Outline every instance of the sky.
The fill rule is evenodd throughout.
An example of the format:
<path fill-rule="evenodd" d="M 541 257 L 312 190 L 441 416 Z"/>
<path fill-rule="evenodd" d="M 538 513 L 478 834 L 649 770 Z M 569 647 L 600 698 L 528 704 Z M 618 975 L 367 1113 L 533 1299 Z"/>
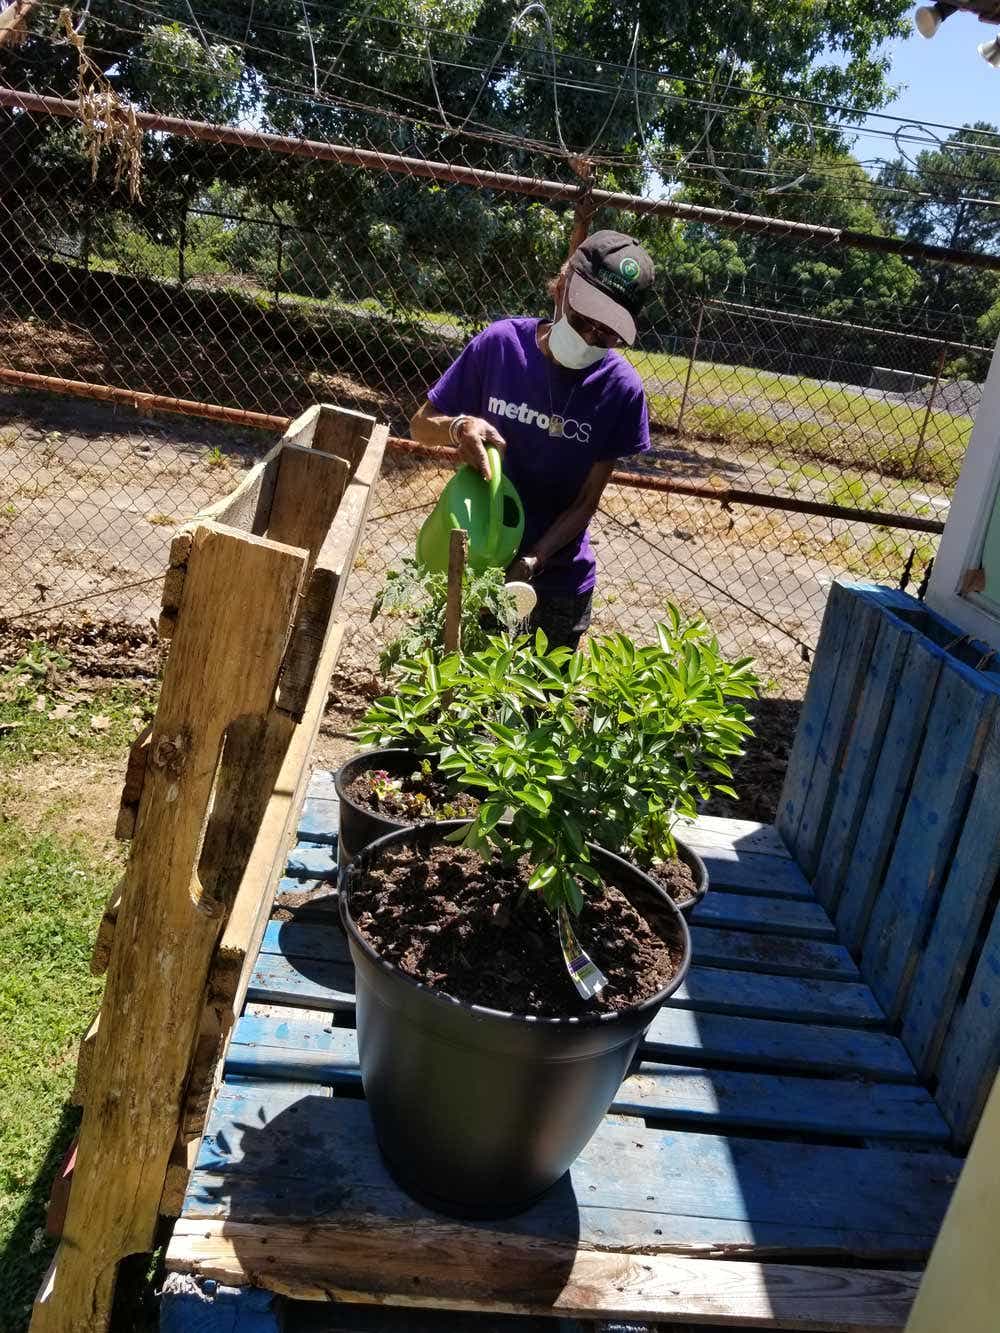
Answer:
<path fill-rule="evenodd" d="M 995 28 L 959 11 L 943 23 L 934 37 L 928 41 L 916 34 L 892 44 L 886 49 L 891 60 L 890 83 L 904 86 L 896 99 L 883 109 L 887 115 L 955 127 L 983 119 L 1000 127 L 1000 71 L 987 64 L 978 53 L 977 46 L 995 36 Z M 859 157 L 867 156 L 866 147 L 875 148 L 874 143 L 859 143 L 854 150 Z M 884 140 L 873 155 L 885 155 Z"/>

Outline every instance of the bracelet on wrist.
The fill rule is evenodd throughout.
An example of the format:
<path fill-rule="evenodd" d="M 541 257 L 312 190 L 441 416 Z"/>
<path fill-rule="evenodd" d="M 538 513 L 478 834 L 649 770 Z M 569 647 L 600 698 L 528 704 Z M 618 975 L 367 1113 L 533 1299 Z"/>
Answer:
<path fill-rule="evenodd" d="M 456 448 L 460 447 L 460 442 L 458 438 L 458 431 L 461 427 L 469 418 L 468 414 L 459 414 L 451 419 L 448 429 L 448 434 L 451 444 Z"/>

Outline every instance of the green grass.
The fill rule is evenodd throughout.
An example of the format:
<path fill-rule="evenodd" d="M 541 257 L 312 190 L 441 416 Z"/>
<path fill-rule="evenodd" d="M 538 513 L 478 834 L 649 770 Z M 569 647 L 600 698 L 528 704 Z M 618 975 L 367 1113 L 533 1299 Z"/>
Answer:
<path fill-rule="evenodd" d="M 58 832 L 59 806 L 51 811 L 52 832 L 30 834 L 14 821 L 0 823 L 0 1179 L 0 1328 L 12 1333 L 26 1325 L 31 1303 L 54 1247 L 44 1234 L 44 1215 L 51 1181 L 77 1124 L 79 1115 L 67 1102 L 73 1084 L 77 1043 L 97 1010 L 102 982 L 88 972 L 95 925 L 121 868 L 87 839 L 64 839 Z"/>
<path fill-rule="evenodd" d="M 32 644 L 20 660 L 0 675 L 0 804 L 7 809 L 27 795 L 37 796 L 35 758 L 61 758 L 60 785 L 29 827 L 15 819 L 0 817 L 0 1331 L 14 1333 L 25 1326 L 31 1303 L 54 1247 L 44 1234 L 44 1213 L 52 1180 L 80 1117 L 67 1101 L 73 1084 L 78 1041 L 97 1010 L 102 981 L 90 975 L 89 964 L 96 924 L 121 869 L 123 849 L 111 840 L 65 833 L 73 812 L 85 804 L 95 758 L 122 757 L 151 709 L 151 699 L 123 686 L 85 697 L 65 678 L 66 659 L 41 642 Z"/>
<path fill-rule="evenodd" d="M 928 417 L 925 407 L 870 398 L 861 392 L 810 379 L 749 368 L 694 362 L 684 420 L 684 433 L 718 440 L 738 448 L 748 446 L 772 450 L 782 456 L 836 462 L 864 460 L 886 475 L 952 487 L 955 483 L 974 422 L 971 416 L 933 410 Z M 637 351 L 626 354 L 645 380 L 676 381 L 677 391 L 667 392 L 655 387 L 648 394 L 652 419 L 666 426 L 676 426 L 688 363 L 683 357 Z M 813 415 L 809 420 L 775 419 L 768 410 L 791 407 Z M 751 399 L 754 407 L 703 401 L 710 396 L 715 399 Z"/>

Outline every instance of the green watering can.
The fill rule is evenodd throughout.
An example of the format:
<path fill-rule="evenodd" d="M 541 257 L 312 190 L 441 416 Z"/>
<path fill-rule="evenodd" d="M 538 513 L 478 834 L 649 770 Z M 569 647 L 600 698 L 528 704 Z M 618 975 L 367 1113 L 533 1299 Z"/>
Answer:
<path fill-rule="evenodd" d="M 446 485 L 434 509 L 425 521 L 417 537 L 416 554 L 418 562 L 433 571 L 448 572 L 450 532 L 456 529 L 464 529 L 469 533 L 468 566 L 476 570 L 508 566 L 520 547 L 524 529 L 524 509 L 516 490 L 502 471 L 499 450 L 491 447 L 486 449 L 492 479 L 488 482 L 471 467 L 463 464 Z"/>

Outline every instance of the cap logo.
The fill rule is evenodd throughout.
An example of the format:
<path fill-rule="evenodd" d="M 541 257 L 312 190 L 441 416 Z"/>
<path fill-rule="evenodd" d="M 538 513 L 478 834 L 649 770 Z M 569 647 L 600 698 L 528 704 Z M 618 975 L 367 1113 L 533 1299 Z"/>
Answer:
<path fill-rule="evenodd" d="M 634 282 L 639 277 L 640 269 L 639 263 L 632 257 L 625 257 L 620 262 L 619 267 L 619 271 L 628 284 Z"/>

